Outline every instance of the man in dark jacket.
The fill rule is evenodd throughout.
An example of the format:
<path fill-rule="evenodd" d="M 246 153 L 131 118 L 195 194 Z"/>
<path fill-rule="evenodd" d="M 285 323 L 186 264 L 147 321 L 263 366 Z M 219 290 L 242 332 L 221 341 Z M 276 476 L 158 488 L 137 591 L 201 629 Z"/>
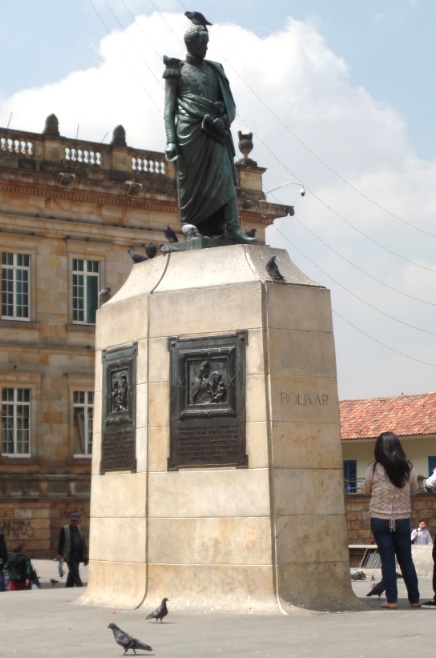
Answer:
<path fill-rule="evenodd" d="M 0 592 L 5 592 L 4 565 L 8 559 L 8 554 L 5 541 L 3 532 L 0 529 Z"/>
<path fill-rule="evenodd" d="M 68 569 L 68 574 L 65 587 L 83 586 L 80 576 L 79 571 L 79 563 L 84 561 L 85 567 L 88 563 L 88 558 L 85 541 L 82 531 L 79 525 L 80 517 L 78 513 L 72 513 L 70 517 L 70 524 L 62 527 L 59 534 L 57 557 L 58 562 L 62 559 L 67 563 Z"/>

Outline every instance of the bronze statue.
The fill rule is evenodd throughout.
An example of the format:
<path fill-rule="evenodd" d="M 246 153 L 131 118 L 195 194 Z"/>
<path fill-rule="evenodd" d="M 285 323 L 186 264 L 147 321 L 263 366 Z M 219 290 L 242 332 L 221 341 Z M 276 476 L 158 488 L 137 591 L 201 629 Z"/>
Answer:
<path fill-rule="evenodd" d="M 231 242 L 254 244 L 256 239 L 249 237 L 240 229 L 236 197 L 236 170 L 234 162 L 235 153 L 230 126 L 236 115 L 235 105 L 228 81 L 221 64 L 205 59 L 209 37 L 207 29 L 201 25 L 196 25 L 187 30 L 184 37 L 187 50 L 185 61 L 164 57 L 165 69 L 163 76 L 166 82 L 164 119 L 167 138 L 165 153 L 168 160 L 176 161 L 178 185 L 179 205 L 182 224 L 195 225 L 203 236 L 217 236 L 224 233 Z"/>

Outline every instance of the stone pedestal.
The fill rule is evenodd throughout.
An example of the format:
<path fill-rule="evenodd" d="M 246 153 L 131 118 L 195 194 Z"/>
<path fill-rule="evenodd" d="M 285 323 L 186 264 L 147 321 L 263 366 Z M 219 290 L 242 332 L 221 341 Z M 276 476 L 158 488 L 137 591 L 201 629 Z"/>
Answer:
<path fill-rule="evenodd" d="M 260 246 L 235 245 L 223 248 L 167 254 L 134 266 L 124 286 L 99 310 L 97 323 L 95 421 L 91 494 L 90 581 L 81 602 L 118 607 L 155 607 L 165 595 L 172 609 L 218 610 L 244 612 L 285 612 L 297 609 L 338 610 L 360 605 L 351 588 L 346 524 L 335 355 L 329 290 L 310 280 L 294 266 L 286 251 Z M 191 466 L 169 471 L 170 437 L 170 337 L 191 339 L 232 335 L 245 331 L 245 420 L 247 467 L 225 466 Z M 122 470 L 102 469 L 102 424 L 107 416 L 107 400 L 103 403 L 102 357 L 120 348 L 133 348 L 135 352 L 134 412 L 130 421 L 135 430 L 134 465 Z M 272 282 L 265 272 L 265 264 L 273 254 L 286 281 Z"/>

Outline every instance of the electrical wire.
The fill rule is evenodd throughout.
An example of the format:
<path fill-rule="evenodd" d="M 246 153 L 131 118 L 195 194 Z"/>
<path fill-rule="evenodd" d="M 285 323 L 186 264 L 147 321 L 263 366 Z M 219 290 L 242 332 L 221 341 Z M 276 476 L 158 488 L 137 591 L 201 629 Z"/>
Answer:
<path fill-rule="evenodd" d="M 410 360 L 433 367 L 436 367 L 435 363 L 428 362 L 400 351 L 372 336 L 345 318 L 339 313 L 333 309 L 332 310 L 333 314 L 336 315 L 349 325 L 373 341 L 386 348 Z M 282 237 L 310 263 L 331 278 L 317 263 L 306 254 L 293 242 L 279 230 L 278 232 L 282 235 Z M 278 230 L 275 224 L 274 229 Z"/>
<path fill-rule="evenodd" d="M 430 335 L 436 335 L 436 332 L 430 331 L 410 324 L 393 316 L 372 304 L 361 297 L 352 291 L 322 268 L 317 263 L 316 267 L 325 275 L 333 281 L 337 285 L 360 302 L 366 305 L 380 314 L 404 326 Z M 285 240 L 287 239 L 284 233 L 275 225 L 273 226 L 277 231 Z"/>
<path fill-rule="evenodd" d="M 330 171 L 344 183 L 371 203 L 391 216 L 409 226 L 429 235 L 436 237 L 436 234 L 421 229 L 392 213 L 363 193 L 341 176 L 304 143 L 279 117 L 224 57 L 226 62 L 238 77 L 267 110 L 295 139 Z M 409 324 L 379 309 L 351 291 L 317 265 L 293 243 L 289 239 L 275 224 L 274 227 L 283 238 L 296 249 L 310 262 L 338 285 L 351 295 L 377 312 L 394 321 L 415 330 L 434 335 L 435 333 Z M 413 262 L 381 244 L 356 227 L 333 209 L 305 185 L 306 189 L 316 200 L 327 208 L 332 213 L 361 235 L 392 255 L 412 265 L 428 271 L 435 272 L 435 270 L 421 264 Z M 318 237 L 321 242 L 362 273 L 383 285 L 405 296 L 425 304 L 436 305 L 430 302 L 416 298 L 392 287 L 366 272 L 349 261 Z M 383 346 L 405 357 L 432 366 L 436 365 L 416 358 L 399 351 L 371 336 L 344 318 L 339 313 L 332 311 L 340 318 L 369 338 Z M 271 155 L 295 178 L 300 178 L 292 170 L 275 155 L 259 136 L 255 136 L 258 140 Z M 173 34 L 176 34 L 153 1 L 151 0 L 152 5 Z M 125 34 L 126 31 L 106 0 L 106 5 Z M 110 32 L 92 1 L 89 0 L 95 11 L 109 34 Z M 124 0 L 121 1 L 135 23 L 137 22 Z M 147 92 L 155 107 L 159 109 L 149 93 Z M 179 4 L 186 10 L 185 4 L 179 0 Z M 239 118 L 248 126 L 246 121 L 238 114 Z M 149 70 L 153 73 L 147 63 L 143 60 Z M 302 226 L 312 233 L 301 221 Z"/>

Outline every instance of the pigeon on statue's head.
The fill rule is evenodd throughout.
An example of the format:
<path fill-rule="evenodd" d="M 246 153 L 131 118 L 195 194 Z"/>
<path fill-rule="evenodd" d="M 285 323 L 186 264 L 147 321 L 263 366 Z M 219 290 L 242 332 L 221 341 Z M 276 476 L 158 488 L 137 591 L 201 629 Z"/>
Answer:
<path fill-rule="evenodd" d="M 187 11 L 186 10 L 185 15 L 194 25 L 199 26 L 203 26 L 207 31 L 207 25 L 212 25 L 205 17 L 202 13 L 195 11 Z"/>

